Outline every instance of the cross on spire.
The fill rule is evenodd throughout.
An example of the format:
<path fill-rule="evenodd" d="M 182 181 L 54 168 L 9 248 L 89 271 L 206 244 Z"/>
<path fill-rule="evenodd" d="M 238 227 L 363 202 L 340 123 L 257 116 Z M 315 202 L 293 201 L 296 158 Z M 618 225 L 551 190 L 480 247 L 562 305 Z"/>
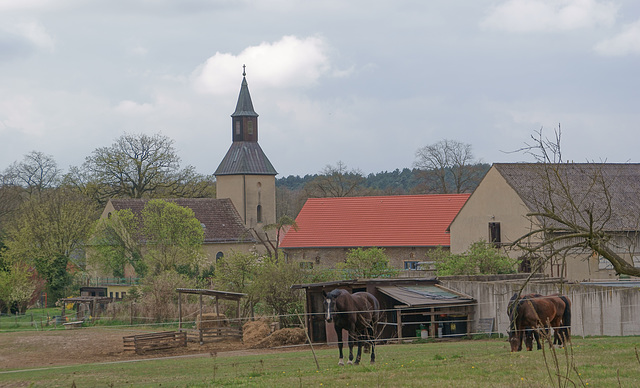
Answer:
<path fill-rule="evenodd" d="M 243 74 L 241 75 L 246 76 L 246 66 L 247 65 L 243 64 Z"/>

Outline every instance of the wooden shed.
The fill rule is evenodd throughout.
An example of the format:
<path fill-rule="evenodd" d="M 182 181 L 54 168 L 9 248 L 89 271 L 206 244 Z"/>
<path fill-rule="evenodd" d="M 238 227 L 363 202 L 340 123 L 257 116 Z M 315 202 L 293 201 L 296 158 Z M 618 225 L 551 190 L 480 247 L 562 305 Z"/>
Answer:
<path fill-rule="evenodd" d="M 179 288 L 175 290 L 178 292 L 179 326 L 179 331 L 186 331 L 188 335 L 197 336 L 197 340 L 201 345 L 207 340 L 214 340 L 231 337 L 242 338 L 242 324 L 239 319 L 240 315 L 240 300 L 247 294 L 224 291 L 204 289 L 193 289 Z M 182 294 L 190 294 L 199 296 L 199 310 L 194 329 L 183 327 L 182 303 Z M 236 321 L 230 320 L 221 313 L 219 307 L 219 299 L 236 301 L 237 305 L 236 310 Z M 203 296 L 206 296 L 215 298 L 215 311 L 212 316 L 205 316 L 203 309 Z"/>
<path fill-rule="evenodd" d="M 477 301 L 470 296 L 442 286 L 436 278 L 399 278 L 395 279 L 360 279 L 308 284 L 292 285 L 296 289 L 306 289 L 305 317 L 310 337 L 314 343 L 334 343 L 338 339 L 332 323 L 326 323 L 323 311 L 323 292 L 329 292 L 336 288 L 341 288 L 353 293 L 361 291 L 371 292 L 380 302 L 383 317 L 379 325 L 379 339 L 385 339 L 401 341 L 407 338 L 424 337 L 452 337 L 469 335 L 472 331 Z"/>

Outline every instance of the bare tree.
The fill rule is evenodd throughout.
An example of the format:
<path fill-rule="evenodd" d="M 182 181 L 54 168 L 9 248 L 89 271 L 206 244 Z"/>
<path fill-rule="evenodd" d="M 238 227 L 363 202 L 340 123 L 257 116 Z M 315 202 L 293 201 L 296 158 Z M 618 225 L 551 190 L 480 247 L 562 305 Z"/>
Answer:
<path fill-rule="evenodd" d="M 567 256 L 582 254 L 594 254 L 610 262 L 617 274 L 640 276 L 640 268 L 633 266 L 633 258 L 637 251 L 640 234 L 640 202 L 636 194 L 640 191 L 640 164 L 566 163 L 562 158 L 560 143 L 561 134 L 558 128 L 553 139 L 544 138 L 541 130 L 531 137 L 533 142 L 520 150 L 534 156 L 538 163 L 528 165 L 526 176 L 519 177 L 527 184 L 528 193 L 523 199 L 531 211 L 526 215 L 532 220 L 531 230 L 513 242 L 514 246 L 538 257 L 542 256 L 540 266 L 554 260 L 563 262 Z"/>
<path fill-rule="evenodd" d="M 422 170 L 427 184 L 427 191 L 441 193 L 461 193 L 468 192 L 476 187 L 481 177 L 482 170 L 476 166 L 477 163 L 473 154 L 471 145 L 457 141 L 446 139 L 421 148 L 416 151 L 416 156 L 417 160 L 413 163 L 415 167 Z"/>
<path fill-rule="evenodd" d="M 192 165 L 180 170 L 180 160 L 173 146 L 174 140 L 159 134 L 151 136 L 143 134 L 125 134 L 119 138 L 110 146 L 96 149 L 86 160 L 81 168 L 72 167 L 66 178 L 67 183 L 104 204 L 108 198 L 121 198 L 196 197 L 215 195 L 213 187 L 213 178 L 197 175 Z"/>
<path fill-rule="evenodd" d="M 46 189 L 56 187 L 60 179 L 60 171 L 53 157 L 37 151 L 32 151 L 24 156 L 23 160 L 19 163 L 15 163 L 7 169 L 6 175 L 12 178 L 15 185 L 23 187 L 29 196 L 38 195 Z"/>
<path fill-rule="evenodd" d="M 361 194 L 363 184 L 365 180 L 361 171 L 356 169 L 352 170 L 348 170 L 347 166 L 342 161 L 338 161 L 337 166 L 328 165 L 321 171 L 319 176 L 304 186 L 310 197 L 342 197 L 355 196 Z"/>

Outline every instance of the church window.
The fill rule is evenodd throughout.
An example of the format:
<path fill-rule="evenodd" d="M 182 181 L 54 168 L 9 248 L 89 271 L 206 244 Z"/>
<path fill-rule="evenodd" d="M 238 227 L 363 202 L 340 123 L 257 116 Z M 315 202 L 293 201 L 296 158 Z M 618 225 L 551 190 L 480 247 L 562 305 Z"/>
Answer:
<path fill-rule="evenodd" d="M 257 222 L 260 223 L 262 222 L 262 207 L 263 206 L 259 205 L 257 207 Z"/>
<path fill-rule="evenodd" d="M 248 133 L 249 135 L 253 135 L 253 123 L 254 122 L 250 121 L 246 124 L 248 124 Z"/>
<path fill-rule="evenodd" d="M 241 124 L 239 120 L 235 122 L 235 131 L 236 135 L 240 135 L 240 126 Z"/>

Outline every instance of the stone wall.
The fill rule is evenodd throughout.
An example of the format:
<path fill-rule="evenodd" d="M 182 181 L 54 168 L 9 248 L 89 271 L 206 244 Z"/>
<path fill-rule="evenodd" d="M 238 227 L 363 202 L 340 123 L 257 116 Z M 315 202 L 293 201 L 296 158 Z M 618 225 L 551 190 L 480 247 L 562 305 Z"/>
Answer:
<path fill-rule="evenodd" d="M 616 285 L 568 284 L 547 279 L 533 281 L 525 287 L 523 294 L 536 293 L 547 295 L 557 293 L 561 293 L 569 297 L 572 303 L 572 323 L 571 328 L 573 336 L 585 336 L 604 335 L 609 336 L 640 335 L 640 284 L 636 287 L 630 287 L 631 283 L 620 282 Z M 471 332 L 478 332 L 480 319 L 495 318 L 494 332 L 506 334 L 509 324 L 507 313 L 507 305 L 510 298 L 523 284 L 523 280 L 493 279 L 489 277 L 476 277 L 472 279 L 466 279 L 462 277 L 444 277 L 439 279 L 444 286 L 472 296 L 478 301 L 474 325 Z"/>

